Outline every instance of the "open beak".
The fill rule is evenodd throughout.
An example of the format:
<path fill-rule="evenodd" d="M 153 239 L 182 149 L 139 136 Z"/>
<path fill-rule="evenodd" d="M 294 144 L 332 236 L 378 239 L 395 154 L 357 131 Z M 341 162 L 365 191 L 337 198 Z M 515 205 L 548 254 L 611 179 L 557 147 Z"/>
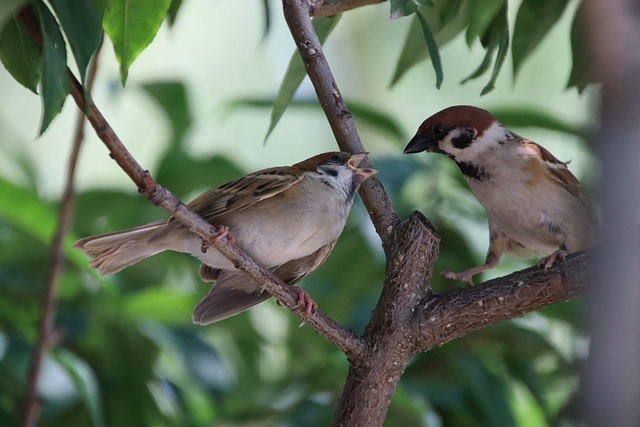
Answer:
<path fill-rule="evenodd" d="M 378 171 L 374 169 L 370 168 L 358 168 L 359 164 L 367 157 L 368 153 L 365 153 L 352 154 L 347 163 L 348 167 L 352 170 L 353 174 L 362 182 L 370 177 L 375 175 Z"/>

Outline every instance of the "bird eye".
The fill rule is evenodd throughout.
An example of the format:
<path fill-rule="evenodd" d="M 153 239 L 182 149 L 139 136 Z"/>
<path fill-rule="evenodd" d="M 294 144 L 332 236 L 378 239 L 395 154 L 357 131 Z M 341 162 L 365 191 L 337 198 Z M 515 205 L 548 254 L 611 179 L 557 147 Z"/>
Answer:
<path fill-rule="evenodd" d="M 436 137 L 443 137 L 445 132 L 444 127 L 443 125 L 438 123 L 439 124 L 435 124 L 432 129 Z"/>
<path fill-rule="evenodd" d="M 330 161 L 332 162 L 339 163 L 341 160 L 340 156 L 338 154 L 334 154 L 330 157 Z"/>

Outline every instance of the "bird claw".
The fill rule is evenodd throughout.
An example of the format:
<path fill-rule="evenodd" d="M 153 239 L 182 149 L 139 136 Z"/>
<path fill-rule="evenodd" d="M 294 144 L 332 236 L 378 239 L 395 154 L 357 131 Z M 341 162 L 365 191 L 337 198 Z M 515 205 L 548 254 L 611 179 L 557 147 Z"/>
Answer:
<path fill-rule="evenodd" d="M 302 314 L 303 322 L 298 326 L 303 326 L 311 315 L 316 313 L 318 306 L 317 304 L 305 291 L 298 287 L 292 287 L 298 293 L 297 304 L 291 309 L 296 310 L 300 308 L 305 308 Z"/>
<path fill-rule="evenodd" d="M 235 244 L 235 238 L 230 232 L 229 227 L 223 225 L 219 225 L 213 238 L 212 242 L 203 240 L 201 246 L 201 252 L 206 253 L 208 249 L 211 244 L 213 242 L 218 242 L 222 240 L 225 236 L 230 244 Z"/>
<path fill-rule="evenodd" d="M 549 268 L 551 268 L 557 259 L 559 259 L 563 262 L 565 262 L 567 253 L 562 249 L 558 249 L 548 256 L 541 259 L 538 264 L 538 268 L 544 267 L 545 274 Z"/>
<path fill-rule="evenodd" d="M 456 273 L 451 271 L 442 271 L 440 275 L 448 279 L 460 281 L 465 282 L 469 287 L 474 285 L 472 278 L 474 274 L 469 270 L 460 273 Z"/>

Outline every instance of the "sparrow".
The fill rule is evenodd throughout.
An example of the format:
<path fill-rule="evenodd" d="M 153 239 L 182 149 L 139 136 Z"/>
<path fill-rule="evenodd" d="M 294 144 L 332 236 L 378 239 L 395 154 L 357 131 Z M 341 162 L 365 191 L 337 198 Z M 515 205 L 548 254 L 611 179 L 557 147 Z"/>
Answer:
<path fill-rule="evenodd" d="M 343 230 L 357 190 L 361 183 L 378 172 L 374 169 L 357 167 L 368 153 L 350 155 L 345 152 L 326 152 L 289 166 L 275 167 L 258 171 L 205 192 L 186 205 L 218 229 L 217 239 L 228 236 L 258 263 L 271 271 L 286 283 L 293 285 L 320 266 L 330 253 Z M 117 272 L 148 257 L 166 250 L 188 253 L 202 261 L 200 276 L 204 281 L 215 282 L 209 293 L 195 305 L 192 317 L 194 323 L 203 325 L 212 323 L 237 314 L 269 298 L 269 294 L 213 247 L 204 248 L 201 238 L 192 233 L 173 217 L 133 228 L 84 238 L 75 242 L 73 246 L 91 257 L 90 266 L 103 275 Z M 304 304 L 308 316 L 317 306 L 305 292 L 296 287 L 299 305 Z"/>
<path fill-rule="evenodd" d="M 446 155 L 457 164 L 472 191 L 486 212 L 490 235 L 490 244 L 484 264 L 459 273 L 448 271 L 442 273 L 444 277 L 465 282 L 473 286 L 472 276 L 497 266 L 503 252 L 517 256 L 529 256 L 535 253 L 546 255 L 538 264 L 547 271 L 557 259 L 563 260 L 567 254 L 587 249 L 595 244 L 594 238 L 598 227 L 598 218 L 580 183 L 567 167 L 569 162 L 562 162 L 541 146 L 516 134 L 502 125 L 486 110 L 472 106 L 463 105 L 446 108 L 425 120 L 405 149 L 403 153 L 434 152 Z"/>

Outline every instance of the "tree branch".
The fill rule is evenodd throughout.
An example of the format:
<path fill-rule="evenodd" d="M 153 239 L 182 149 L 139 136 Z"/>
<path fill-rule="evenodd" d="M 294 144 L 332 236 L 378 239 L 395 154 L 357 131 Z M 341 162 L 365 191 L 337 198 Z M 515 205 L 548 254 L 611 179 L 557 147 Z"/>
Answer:
<path fill-rule="evenodd" d="M 310 17 L 311 6 L 307 0 L 283 0 L 284 15 L 313 86 L 333 132 L 340 149 L 353 153 L 358 153 L 366 151 L 359 138 L 352 115 L 347 109 L 323 52 L 322 47 L 312 25 Z M 379 180 L 375 178 L 366 180 L 360 187 L 360 194 L 375 227 L 382 240 L 383 247 L 388 254 L 390 248 L 388 244 L 391 238 L 393 227 L 399 224 L 400 220 L 392 205 L 389 197 Z M 365 167 L 371 166 L 363 163 Z"/>
<path fill-rule="evenodd" d="M 58 279 L 63 270 L 64 261 L 63 250 L 64 239 L 70 227 L 73 214 L 75 195 L 74 185 L 79 153 L 84 139 L 84 130 L 85 118 L 81 110 L 78 115 L 69 160 L 64 190 L 59 207 L 57 228 L 51 244 L 50 253 L 50 267 L 44 289 L 42 313 L 38 328 L 38 336 L 29 368 L 27 380 L 27 390 L 24 403 L 22 427 L 34 427 L 37 423 L 41 405 L 38 395 L 38 383 L 44 357 L 53 340 L 53 324 L 56 301 L 55 296 Z M 98 64 L 97 58 L 100 50 L 99 46 L 90 64 L 87 77 L 87 92 L 90 92 L 94 82 Z"/>
<path fill-rule="evenodd" d="M 573 298 L 587 289 L 592 272 L 593 263 L 588 251 L 569 255 L 566 262 L 555 266 L 546 273 L 536 266 L 474 286 L 438 295 L 431 293 L 416 307 L 413 325 L 415 329 L 416 347 L 418 351 L 426 351 L 489 325 L 517 317 L 544 307 Z"/>
<path fill-rule="evenodd" d="M 67 69 L 72 88 L 71 95 L 81 111 L 88 111 L 88 119 L 98 136 L 109 149 L 110 155 L 138 187 L 138 191 L 159 207 L 170 213 L 190 231 L 202 238 L 205 245 L 212 246 L 231 261 L 236 268 L 245 272 L 283 305 L 288 308 L 302 319 L 310 326 L 350 357 L 358 357 L 364 349 L 361 339 L 319 311 L 308 317 L 304 315 L 304 307 L 298 307 L 297 294 L 291 287 L 285 284 L 276 276 L 253 261 L 246 253 L 226 239 L 215 240 L 216 228 L 192 211 L 170 192 L 158 184 L 151 176 L 149 172 L 141 167 L 124 145 L 90 98 L 86 106 L 81 85 L 71 71 Z M 42 44 L 42 38 L 36 16 L 29 6 L 21 11 L 20 16 L 36 42 Z"/>

